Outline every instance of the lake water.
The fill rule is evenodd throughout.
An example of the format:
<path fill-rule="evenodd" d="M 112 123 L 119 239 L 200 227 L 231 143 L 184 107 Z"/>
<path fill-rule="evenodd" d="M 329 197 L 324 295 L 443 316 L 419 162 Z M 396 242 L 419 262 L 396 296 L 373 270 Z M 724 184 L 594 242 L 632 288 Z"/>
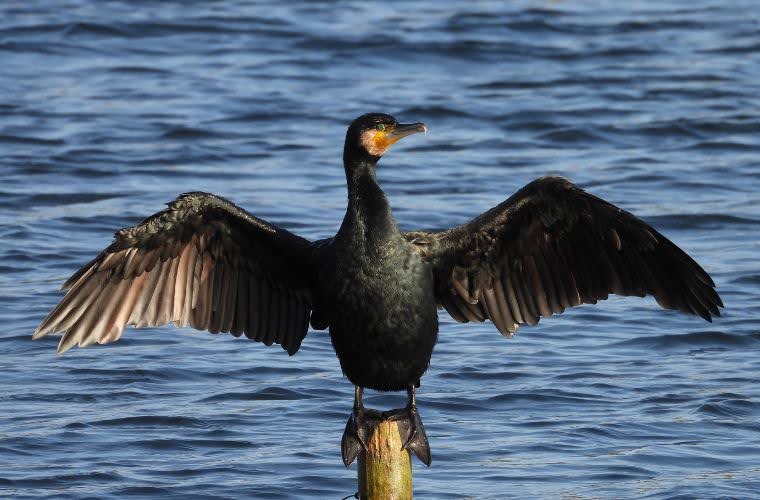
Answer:
<path fill-rule="evenodd" d="M 415 491 L 418 498 L 760 498 L 760 12 L 755 1 L 625 2 L 503 1 L 455 2 L 96 2 L 3 2 L 0 6 L 0 240 L 0 497 L 113 498 L 341 498 L 356 492 L 356 471 L 341 465 L 339 439 L 351 408 L 352 386 L 342 375 L 326 334 L 310 333 L 296 356 L 252 342 L 171 327 L 128 331 L 120 343 L 55 354 L 56 337 L 32 342 L 31 332 L 60 297 L 59 284 L 109 242 L 115 229 L 135 224 L 183 191 L 204 190 L 228 197 L 257 215 L 311 239 L 333 235 L 342 218 L 346 199 L 341 154 L 346 125 L 366 111 L 386 111 L 405 121 L 425 121 L 430 131 L 396 146 L 380 164 L 379 176 L 402 228 L 443 228 L 461 223 L 496 204 L 537 176 L 558 174 L 644 218 L 689 253 L 714 277 L 727 309 L 714 323 L 657 308 L 652 299 L 621 298 L 572 310 L 503 339 L 490 324 L 456 324 L 443 314 L 440 339 L 418 397 L 433 453 L 432 469 L 415 462 Z M 367 405 L 386 409 L 403 405 L 405 394 L 368 394 Z"/>

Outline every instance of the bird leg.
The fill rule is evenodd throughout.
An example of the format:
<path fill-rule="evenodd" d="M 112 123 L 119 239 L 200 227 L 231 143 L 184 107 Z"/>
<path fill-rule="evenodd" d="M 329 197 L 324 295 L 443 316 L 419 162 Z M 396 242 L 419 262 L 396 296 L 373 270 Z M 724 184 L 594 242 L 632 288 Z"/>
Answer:
<path fill-rule="evenodd" d="M 397 422 L 398 431 L 403 442 L 402 449 L 411 451 L 424 463 L 429 467 L 431 462 L 431 454 L 429 445 L 422 421 L 416 407 L 415 390 L 414 384 L 410 384 L 407 388 L 408 400 L 405 408 L 387 411 L 382 413 L 372 409 L 365 409 L 362 403 L 363 388 L 355 386 L 354 408 L 348 420 L 341 440 L 342 458 L 346 468 L 350 465 L 362 451 L 367 452 L 367 444 L 379 423 L 386 420 Z"/>
<path fill-rule="evenodd" d="M 369 420 L 365 418 L 365 410 L 362 402 L 363 388 L 359 386 L 355 386 L 354 404 L 352 413 L 348 420 L 341 440 L 342 456 L 345 466 L 348 467 L 356 458 L 360 452 L 367 449 L 367 442 L 374 428 Z"/>
<path fill-rule="evenodd" d="M 410 384 L 407 388 L 408 399 L 406 407 L 402 410 L 398 411 L 394 411 L 389 414 L 384 414 L 384 417 L 390 420 L 399 421 L 399 429 L 403 440 L 405 437 L 405 443 L 402 448 L 412 451 L 425 465 L 430 466 L 432 458 L 429 444 L 423 424 L 416 405 L 415 390 L 415 384 Z"/>

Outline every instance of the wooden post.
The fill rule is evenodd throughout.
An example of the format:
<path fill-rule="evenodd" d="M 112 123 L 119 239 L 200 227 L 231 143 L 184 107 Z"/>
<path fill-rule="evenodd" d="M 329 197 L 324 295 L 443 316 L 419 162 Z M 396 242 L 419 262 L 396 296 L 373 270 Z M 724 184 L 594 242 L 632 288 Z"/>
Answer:
<path fill-rule="evenodd" d="M 367 444 L 367 450 L 359 455 L 358 466 L 359 498 L 363 500 L 407 500 L 412 498 L 412 472 L 410 454 L 409 450 L 401 450 L 404 443 L 401 436 L 409 434 L 400 429 L 399 423 L 403 426 L 403 422 L 388 419 L 379 421 Z"/>

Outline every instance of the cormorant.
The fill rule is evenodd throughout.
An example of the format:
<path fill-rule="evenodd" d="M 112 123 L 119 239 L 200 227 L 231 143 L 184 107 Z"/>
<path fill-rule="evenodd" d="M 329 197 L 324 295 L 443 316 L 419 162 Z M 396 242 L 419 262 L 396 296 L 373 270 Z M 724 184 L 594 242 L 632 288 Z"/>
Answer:
<path fill-rule="evenodd" d="M 65 282 L 66 295 L 36 330 L 34 339 L 55 332 L 63 332 L 57 351 L 117 341 L 128 324 L 140 327 L 172 323 L 215 333 L 228 332 L 268 344 L 278 343 L 291 355 L 296 353 L 311 324 L 314 329 L 328 329 L 344 375 L 355 385 L 354 409 L 343 437 L 343 456 L 347 466 L 360 451 L 369 435 L 362 404 L 363 387 L 383 391 L 408 390 L 407 416 L 410 430 L 406 446 L 429 465 L 430 451 L 415 403 L 415 390 L 429 363 L 438 332 L 437 309 L 443 308 L 458 322 L 490 320 L 504 336 L 511 337 L 521 324 L 535 325 L 540 318 L 563 312 L 567 308 L 608 298 L 608 294 L 653 296 L 662 307 L 696 314 L 709 321 L 723 305 L 710 276 L 688 255 L 642 220 L 559 177 L 543 177 L 528 184 L 507 200 L 464 225 L 438 232 L 400 232 L 386 197 L 376 179 L 376 165 L 393 142 L 426 129 L 423 123 L 401 124 L 392 116 L 375 113 L 358 117 L 347 130 L 343 159 L 348 189 L 348 206 L 340 229 L 333 238 L 311 242 L 252 215 L 223 198 L 203 192 L 185 193 L 137 226 L 116 231 L 114 242 Z"/>

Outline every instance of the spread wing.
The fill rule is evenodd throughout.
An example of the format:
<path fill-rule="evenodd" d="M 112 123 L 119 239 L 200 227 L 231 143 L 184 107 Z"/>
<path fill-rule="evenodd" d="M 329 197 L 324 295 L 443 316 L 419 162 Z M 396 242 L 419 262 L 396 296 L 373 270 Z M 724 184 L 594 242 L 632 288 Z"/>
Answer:
<path fill-rule="evenodd" d="M 68 292 L 37 329 L 33 338 L 39 338 L 54 332 L 64 332 L 57 350 L 63 352 L 77 344 L 82 347 L 96 343 L 109 343 L 118 340 L 128 324 L 139 327 L 161 325 L 169 322 L 215 333 L 230 332 L 238 338 L 241 334 L 269 345 L 276 342 L 292 355 L 297 351 L 308 330 L 311 302 L 309 285 L 311 250 L 308 241 L 251 215 L 225 199 L 209 194 L 196 192 L 181 195 L 164 210 L 151 216 L 136 226 L 118 231 L 112 244 L 70 278 L 63 286 Z"/>
<path fill-rule="evenodd" d="M 710 276 L 688 255 L 650 226 L 626 211 L 584 191 L 561 177 L 545 177 L 530 183 L 509 199 L 466 224 L 441 232 L 411 232 L 404 235 L 433 266 L 438 302 L 459 322 L 491 320 L 502 334 L 510 337 L 522 323 L 536 324 L 540 318 L 563 312 L 567 308 L 606 299 L 610 293 L 636 296 L 653 295 L 662 307 L 696 314 L 709 321 L 723 305 Z"/>

